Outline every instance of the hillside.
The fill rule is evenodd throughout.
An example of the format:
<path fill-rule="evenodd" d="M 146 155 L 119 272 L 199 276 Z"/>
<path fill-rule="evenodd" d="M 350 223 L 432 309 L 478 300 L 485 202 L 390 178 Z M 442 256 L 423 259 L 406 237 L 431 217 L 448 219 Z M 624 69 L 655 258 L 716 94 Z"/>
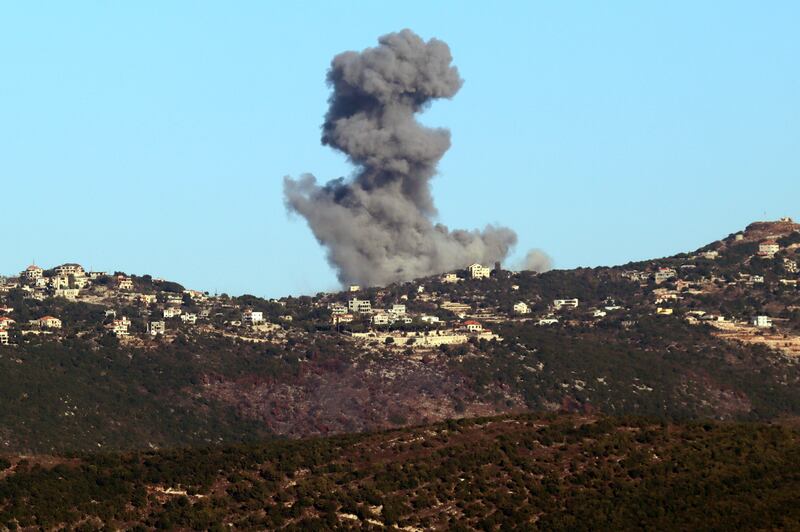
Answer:
<path fill-rule="evenodd" d="M 377 433 L 231 447 L 213 447 L 127 454 L 98 454 L 73 457 L 38 456 L 2 459 L 0 478 L 0 522 L 11 528 L 55 527 L 162 529 L 365 529 L 383 528 L 407 530 L 439 529 L 612 530 L 628 529 L 673 530 L 797 529 L 800 525 L 800 432 L 786 427 L 713 422 L 670 424 L 645 420 L 582 416 L 525 416 L 483 418 Z"/>
<path fill-rule="evenodd" d="M 797 287 L 800 226 L 789 221 L 760 222 L 693 252 L 616 267 L 552 271 L 542 274 L 473 268 L 402 284 L 269 300 L 247 295 L 235 297 L 192 291 L 175 282 L 122 273 L 88 272 L 75 263 L 46 270 L 34 265 L 15 276 L 0 278 L 0 345 L 0 373 L 0 448 L 10 452 L 58 453 L 68 451 L 139 449 L 254 441 L 266 438 L 340 434 L 401 427 L 449 419 L 531 411 L 646 415 L 666 419 L 705 419 L 759 421 L 796 418 L 800 413 L 800 292 Z"/>

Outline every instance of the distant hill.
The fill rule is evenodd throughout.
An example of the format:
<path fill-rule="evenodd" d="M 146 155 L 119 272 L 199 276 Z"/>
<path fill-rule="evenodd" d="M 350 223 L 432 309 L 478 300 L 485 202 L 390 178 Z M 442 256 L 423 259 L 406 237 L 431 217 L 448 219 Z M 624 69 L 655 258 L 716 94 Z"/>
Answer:
<path fill-rule="evenodd" d="M 798 287 L 800 226 L 790 221 L 758 222 L 695 251 L 620 266 L 551 271 L 546 273 L 493 271 L 489 278 L 471 278 L 468 270 L 382 287 L 356 287 L 347 291 L 268 300 L 248 295 L 236 297 L 198 292 L 171 281 L 120 272 L 87 272 L 74 263 L 46 268 L 34 266 L 0 281 L 0 345 L 0 411 L 0 448 L 8 452 L 49 453 L 151 449 L 320 436 L 395 428 L 456 418 L 537 411 L 616 415 L 644 415 L 661 419 L 706 419 L 752 421 L 787 421 L 800 416 L 800 291 Z"/>

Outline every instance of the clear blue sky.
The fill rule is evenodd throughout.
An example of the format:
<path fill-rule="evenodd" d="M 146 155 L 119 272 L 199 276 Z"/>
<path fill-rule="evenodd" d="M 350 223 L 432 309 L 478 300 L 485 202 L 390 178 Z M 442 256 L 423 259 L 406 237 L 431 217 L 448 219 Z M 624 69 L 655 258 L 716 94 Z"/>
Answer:
<path fill-rule="evenodd" d="M 423 116 L 424 123 L 451 128 L 453 144 L 433 185 L 441 221 L 451 227 L 474 228 L 498 222 L 520 233 L 516 257 L 532 246 L 547 250 L 560 268 L 615 264 L 693 249 L 760 219 L 800 215 L 800 2 L 504 2 L 493 5 L 481 2 L 87 2 L 8 2 L 0 6 L 0 209 L 4 226 L 0 272 L 9 274 L 24 268 L 32 259 L 45 267 L 72 260 L 93 268 L 168 277 L 196 289 L 274 296 L 315 292 L 336 287 L 335 277 L 303 219 L 285 214 L 281 186 L 283 176 L 312 172 L 322 181 L 352 172 L 342 155 L 320 145 L 319 133 L 328 93 L 324 74 L 334 53 L 373 46 L 379 35 L 404 28 L 448 42 L 466 85 L 452 101 L 438 102 Z"/>

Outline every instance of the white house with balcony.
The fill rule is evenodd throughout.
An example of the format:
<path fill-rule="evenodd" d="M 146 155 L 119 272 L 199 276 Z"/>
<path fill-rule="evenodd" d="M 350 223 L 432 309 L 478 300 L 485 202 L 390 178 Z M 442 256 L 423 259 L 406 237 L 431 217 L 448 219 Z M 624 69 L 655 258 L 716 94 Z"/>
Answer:
<path fill-rule="evenodd" d="M 242 320 L 244 324 L 249 325 L 254 325 L 260 323 L 264 321 L 263 312 L 261 311 L 254 311 L 250 309 L 246 309 L 242 315 Z"/>
<path fill-rule="evenodd" d="M 364 300 L 356 298 L 348 300 L 348 308 L 350 312 L 365 313 L 370 313 L 372 309 L 371 308 L 371 302 L 368 300 Z"/>

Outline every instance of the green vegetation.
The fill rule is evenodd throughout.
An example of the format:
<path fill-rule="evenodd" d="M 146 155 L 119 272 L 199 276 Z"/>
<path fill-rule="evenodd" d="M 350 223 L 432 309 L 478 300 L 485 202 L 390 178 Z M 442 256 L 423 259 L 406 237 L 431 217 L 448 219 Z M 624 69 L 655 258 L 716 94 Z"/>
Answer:
<path fill-rule="evenodd" d="M 0 482 L 0 522 L 9 527 L 155 528 L 222 529 L 227 522 L 240 529 L 288 529 L 369 528 L 371 524 L 404 527 L 501 530 L 596 530 L 629 529 L 674 530 L 794 529 L 800 526 L 800 432 L 781 426 L 711 423 L 668 424 L 632 418 L 518 416 L 505 418 L 483 418 L 373 434 L 296 441 L 125 454 L 99 454 L 74 457 L 11 458 L 0 465 L 5 471 Z"/>

